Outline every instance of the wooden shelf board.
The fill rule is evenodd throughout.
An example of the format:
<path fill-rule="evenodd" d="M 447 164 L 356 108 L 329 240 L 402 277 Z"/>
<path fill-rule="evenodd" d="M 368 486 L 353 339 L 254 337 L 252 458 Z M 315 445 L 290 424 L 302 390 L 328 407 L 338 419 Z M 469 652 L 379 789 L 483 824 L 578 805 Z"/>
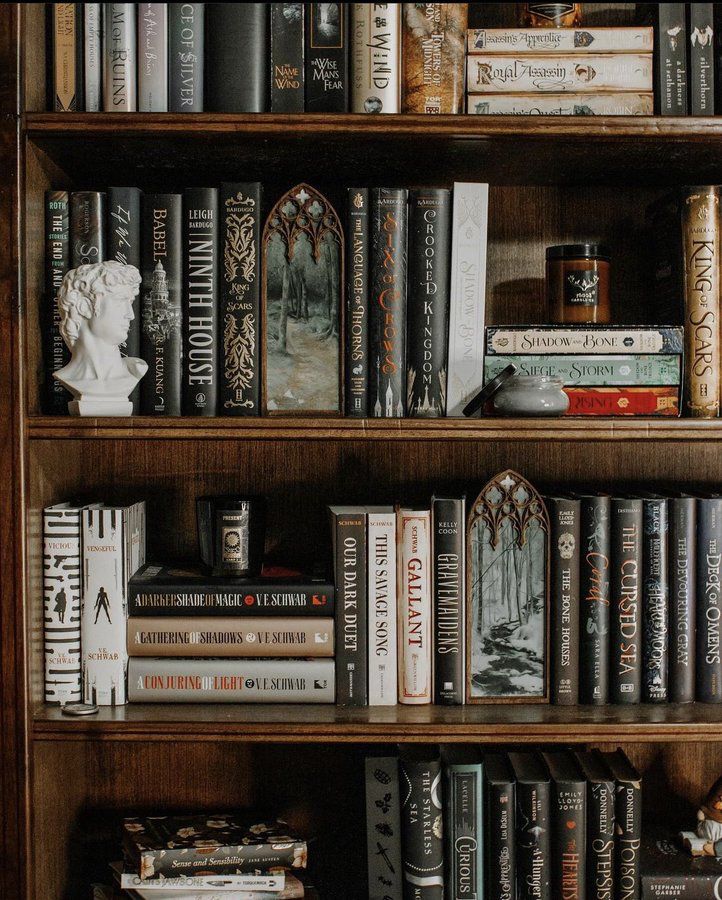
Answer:
<path fill-rule="evenodd" d="M 295 743 L 299 742 L 392 743 L 399 742 L 556 743 L 583 742 L 722 742 L 722 705 L 701 704 L 615 707 L 566 707 L 536 704 L 516 704 L 454 707 L 426 706 L 403 706 L 348 709 L 334 706 L 201 704 L 197 705 L 132 704 L 114 709 L 102 708 L 96 716 L 80 718 L 65 717 L 57 707 L 41 706 L 34 711 L 33 739 L 47 741 L 226 741 Z"/>
<path fill-rule="evenodd" d="M 275 417 L 245 418 L 156 418 L 152 417 L 110 418 L 75 418 L 40 416 L 26 418 L 27 436 L 32 439 L 164 439 L 195 440 L 211 439 L 244 440 L 372 440 L 389 441 L 450 440 L 495 441 L 504 440 L 527 441 L 602 441 L 658 440 L 667 441 L 722 440 L 722 419 L 712 420 L 656 418 L 481 419 L 378 419 Z"/>

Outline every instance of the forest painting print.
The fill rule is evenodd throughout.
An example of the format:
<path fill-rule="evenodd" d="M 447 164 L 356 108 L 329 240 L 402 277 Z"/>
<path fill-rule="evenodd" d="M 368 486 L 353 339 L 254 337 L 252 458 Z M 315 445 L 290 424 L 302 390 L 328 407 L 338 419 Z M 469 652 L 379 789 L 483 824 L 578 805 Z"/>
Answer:
<path fill-rule="evenodd" d="M 525 479 L 510 470 L 497 476 L 487 484 L 472 507 L 467 530 L 467 559 L 468 573 L 467 596 L 467 702 L 491 702 L 507 699 L 544 700 L 547 688 L 548 561 L 547 550 L 549 529 L 547 512 L 541 497 Z"/>
<path fill-rule="evenodd" d="M 317 190 L 303 183 L 284 195 L 273 208 L 267 220 L 263 235 L 264 265 L 265 380 L 264 384 L 265 410 L 269 413 L 304 414 L 340 412 L 340 309 L 343 279 L 343 243 L 340 222 L 332 206 Z"/>

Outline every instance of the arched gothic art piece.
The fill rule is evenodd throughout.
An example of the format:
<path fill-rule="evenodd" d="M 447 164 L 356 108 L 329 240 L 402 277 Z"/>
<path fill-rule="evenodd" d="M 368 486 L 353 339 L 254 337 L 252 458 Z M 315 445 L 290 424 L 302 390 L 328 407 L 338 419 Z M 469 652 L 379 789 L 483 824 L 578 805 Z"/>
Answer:
<path fill-rule="evenodd" d="M 263 288 L 264 342 L 264 408 L 268 413 L 303 414 L 336 413 L 340 411 L 341 361 L 340 345 L 343 268 L 343 234 L 339 219 L 331 204 L 315 189 L 304 183 L 283 195 L 270 212 L 263 232 L 264 274 Z"/>
<path fill-rule="evenodd" d="M 548 550 L 549 520 L 543 500 L 530 483 L 513 471 L 507 470 L 489 481 L 471 507 L 467 530 L 467 702 L 494 702 L 502 700 L 541 701 L 547 697 Z"/>

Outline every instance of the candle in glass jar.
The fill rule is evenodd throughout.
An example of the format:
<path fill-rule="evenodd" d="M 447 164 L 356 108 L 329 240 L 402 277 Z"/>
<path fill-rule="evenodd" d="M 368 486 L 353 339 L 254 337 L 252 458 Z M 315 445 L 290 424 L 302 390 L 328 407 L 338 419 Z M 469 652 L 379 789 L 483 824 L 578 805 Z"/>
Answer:
<path fill-rule="evenodd" d="M 553 323 L 562 324 L 609 324 L 611 320 L 610 287 L 610 256 L 607 248 L 598 244 L 587 243 L 549 247 L 546 251 L 546 284 L 550 315 Z"/>

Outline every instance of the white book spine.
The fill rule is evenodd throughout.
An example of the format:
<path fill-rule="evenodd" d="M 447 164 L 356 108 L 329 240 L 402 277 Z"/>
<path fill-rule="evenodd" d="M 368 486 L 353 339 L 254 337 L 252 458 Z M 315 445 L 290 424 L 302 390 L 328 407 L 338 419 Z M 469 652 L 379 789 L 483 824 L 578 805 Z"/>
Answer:
<path fill-rule="evenodd" d="M 468 29 L 468 55 L 498 53 L 502 54 L 531 52 L 536 53 L 652 53 L 654 48 L 653 27 L 552 28 Z"/>
<path fill-rule="evenodd" d="M 143 112 L 168 112 L 168 20 L 167 3 L 143 3 L 138 5 L 138 111 Z"/>
<path fill-rule="evenodd" d="M 615 93 L 583 94 L 510 94 L 486 95 L 472 94 L 467 97 L 467 110 L 468 114 L 485 115 L 601 116 L 653 115 L 654 93 L 619 92 Z"/>
<path fill-rule="evenodd" d="M 82 699 L 81 676 L 81 509 L 61 505 L 45 509 L 43 515 L 43 568 L 44 602 L 45 676 L 45 700 L 49 703 L 77 702 Z"/>
<path fill-rule="evenodd" d="M 102 69 L 102 26 L 101 3 L 87 3 L 83 5 L 84 19 L 84 70 L 85 112 L 96 112 L 100 110 L 101 103 Z"/>
<path fill-rule="evenodd" d="M 455 183 L 453 195 L 452 248 L 447 397 L 446 416 L 461 416 L 464 407 L 483 385 L 484 338 L 488 215 L 488 183 Z"/>
<path fill-rule="evenodd" d="M 207 892 L 211 895 L 216 892 L 224 894 L 224 900 L 227 892 L 244 891 L 265 891 L 282 892 L 285 886 L 286 879 L 285 875 L 258 875 L 250 874 L 187 876 L 175 878 L 159 877 L 157 881 L 150 879 L 141 879 L 137 873 L 121 872 L 120 877 L 120 886 L 122 890 L 144 890 L 156 897 L 160 893 L 177 894 L 184 889 L 191 893 L 193 889 Z"/>
<path fill-rule="evenodd" d="M 369 664 L 368 668 L 369 706 L 397 705 L 397 647 L 396 558 L 396 519 L 394 511 L 385 512 L 369 512 L 367 546 L 368 572 L 367 577 L 369 633 L 368 638 Z"/>
<path fill-rule="evenodd" d="M 351 10 L 352 104 L 352 113 L 400 113 L 401 45 L 401 3 L 378 4 L 354 3 Z"/>
<path fill-rule="evenodd" d="M 399 633 L 398 700 L 404 704 L 430 704 L 432 699 L 432 624 L 431 569 L 431 517 L 428 511 L 399 510 L 397 523 L 398 557 L 398 629 Z"/>
<path fill-rule="evenodd" d="M 137 83 L 135 4 L 127 3 L 105 3 L 103 19 L 103 73 L 104 83 L 103 98 L 105 111 L 135 112 L 137 108 Z"/>

